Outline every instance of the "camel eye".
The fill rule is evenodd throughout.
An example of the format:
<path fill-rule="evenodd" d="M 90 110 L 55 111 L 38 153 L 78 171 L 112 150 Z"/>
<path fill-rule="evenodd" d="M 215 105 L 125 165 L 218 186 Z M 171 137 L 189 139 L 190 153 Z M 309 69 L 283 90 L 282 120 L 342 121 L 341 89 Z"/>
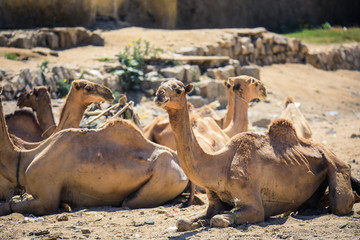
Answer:
<path fill-rule="evenodd" d="M 177 94 L 181 94 L 182 93 L 181 89 L 177 89 L 175 90 Z"/>
<path fill-rule="evenodd" d="M 258 83 L 255 83 L 255 86 L 258 87 Z"/>

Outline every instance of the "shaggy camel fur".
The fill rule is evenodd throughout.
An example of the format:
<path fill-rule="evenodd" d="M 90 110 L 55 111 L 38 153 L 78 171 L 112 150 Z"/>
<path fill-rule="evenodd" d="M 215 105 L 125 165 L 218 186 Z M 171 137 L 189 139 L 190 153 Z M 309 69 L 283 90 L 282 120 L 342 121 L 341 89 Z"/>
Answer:
<path fill-rule="evenodd" d="M 92 103 L 101 101 L 112 102 L 114 99 L 110 89 L 102 85 L 98 84 L 85 80 L 73 80 L 71 88 L 67 96 L 63 107 L 60 114 L 59 124 L 58 125 L 53 132 L 53 134 L 64 129 L 71 128 L 78 128 L 81 121 L 83 115 L 87 107 Z M 14 139 L 14 143 L 19 147 L 23 149 L 32 149 L 38 146 L 42 142 L 30 142 L 22 141 L 22 139 Z"/>
<path fill-rule="evenodd" d="M 322 145 L 298 137 L 291 122 L 284 119 L 278 119 L 271 124 L 267 133 L 242 133 L 233 137 L 222 150 L 212 153 L 206 153 L 197 142 L 190 124 L 189 115 L 186 105 L 186 94 L 191 92 L 193 87 L 190 83 L 186 87 L 181 81 L 171 80 L 161 84 L 154 99 L 155 103 L 167 111 L 174 133 L 177 146 L 177 151 L 180 164 L 186 174 L 192 182 L 206 189 L 209 202 L 206 214 L 201 215 L 190 220 L 180 219 L 177 224 L 179 230 L 190 230 L 208 224 L 218 227 L 226 227 L 233 224 L 252 223 L 260 222 L 271 216 L 296 209 L 307 201 L 322 195 L 327 185 L 329 186 L 330 208 L 333 213 L 339 215 L 348 214 L 352 209 L 354 201 L 351 185 L 350 167 L 345 163 L 337 158 L 332 152 Z"/>
<path fill-rule="evenodd" d="M 292 97 L 286 97 L 285 101 L 284 102 L 285 108 L 282 113 L 280 117 L 280 118 L 284 118 L 287 119 L 292 122 L 296 130 L 297 135 L 307 139 L 310 139 L 312 135 L 312 131 L 310 126 L 309 124 L 299 109 L 296 107 L 294 98 Z"/>
<path fill-rule="evenodd" d="M 266 99 L 266 90 L 262 82 L 252 77 L 245 75 L 241 75 L 241 76 L 229 78 L 227 82 L 229 86 L 229 93 L 231 92 L 233 96 L 233 113 L 230 123 L 226 129 L 222 130 L 212 118 L 202 118 L 196 115 L 191 115 L 191 124 L 195 135 L 200 145 L 204 150 L 212 152 L 216 151 L 224 147 L 229 138 L 238 133 L 247 131 L 248 125 L 248 103 L 254 99 Z M 148 139 L 176 150 L 176 145 L 174 135 L 169 123 L 168 116 L 164 115 L 157 118 L 144 129 L 144 134 Z"/>
<path fill-rule="evenodd" d="M 2 103 L 0 99 L 0 175 L 14 185 L 18 182 L 34 198 L 16 202 L 11 200 L 0 205 L 0 216 L 14 212 L 40 215 L 52 213 L 58 209 L 60 202 L 65 202 L 74 207 L 87 207 L 107 205 L 121 206 L 133 208 L 154 207 L 173 199 L 185 189 L 188 183 L 188 179 L 179 165 L 176 153 L 168 148 L 155 144 L 144 138 L 141 132 L 132 124 L 127 121 L 119 119 L 111 122 L 101 129 L 97 130 L 67 129 L 59 132 L 46 139 L 38 148 L 31 150 L 21 151 L 15 147 L 9 137 L 3 114 Z"/>

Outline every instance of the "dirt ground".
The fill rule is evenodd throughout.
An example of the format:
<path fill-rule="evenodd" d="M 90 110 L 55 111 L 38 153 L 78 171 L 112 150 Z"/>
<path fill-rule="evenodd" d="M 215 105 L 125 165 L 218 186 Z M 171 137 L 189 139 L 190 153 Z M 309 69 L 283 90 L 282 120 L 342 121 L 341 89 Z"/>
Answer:
<path fill-rule="evenodd" d="M 176 220 L 181 217 L 187 217 L 205 210 L 207 205 L 198 205 L 182 208 L 170 204 L 150 209 L 137 209 L 133 210 L 106 206 L 100 208 L 74 209 L 70 212 L 60 212 L 40 217 L 16 213 L 0 217 L 0 239 L 142 239 L 360 239 L 360 204 L 356 203 L 352 213 L 346 216 L 339 216 L 328 214 L 306 216 L 302 215 L 278 216 L 258 224 L 246 224 L 222 229 L 205 227 L 194 231 L 184 232 L 176 232 Z M 268 93 L 267 101 L 254 104 L 249 110 L 250 123 L 263 119 L 276 119 L 283 109 L 283 101 L 286 96 L 293 96 L 312 127 L 314 141 L 322 143 L 328 147 L 341 159 L 351 165 L 353 176 L 360 178 L 360 72 L 343 70 L 333 71 L 323 71 L 309 65 L 297 64 L 283 64 L 261 67 L 261 80 L 265 83 Z M 103 47 L 88 46 L 59 51 L 59 57 L 46 57 L 35 54 L 28 50 L 0 48 L 0 68 L 4 70 L 17 70 L 23 67 L 35 67 L 45 59 L 49 60 L 51 64 L 75 64 L 81 66 L 98 66 L 102 64 L 94 59 L 105 57 L 114 57 L 130 40 L 139 38 L 150 41 L 153 45 L 166 49 L 204 44 L 218 39 L 221 33 L 228 30 L 209 30 L 175 31 L 153 30 L 138 28 L 130 28 L 102 33 L 107 44 Z M 146 108 L 147 113 L 137 112 L 143 117 L 142 121 L 147 122 L 155 116 L 148 109 L 158 110 L 148 99 L 135 108 L 138 112 Z M 28 62 L 14 62 L 3 58 L 4 52 L 20 51 L 31 56 Z M 4 102 L 5 114 L 15 111 L 15 102 Z M 63 100 L 55 100 L 53 104 L 56 117 Z M 200 198 L 206 201 L 205 194 L 199 194 Z M 252 131 L 264 130 L 252 127 Z"/>

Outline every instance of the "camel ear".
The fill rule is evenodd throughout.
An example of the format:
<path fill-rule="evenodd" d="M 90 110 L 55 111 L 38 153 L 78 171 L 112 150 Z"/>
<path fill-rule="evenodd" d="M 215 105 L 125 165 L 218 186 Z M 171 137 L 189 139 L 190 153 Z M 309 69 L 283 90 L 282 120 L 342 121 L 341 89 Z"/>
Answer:
<path fill-rule="evenodd" d="M 47 88 L 48 93 L 49 92 L 51 91 L 51 87 L 49 85 Z"/>
<path fill-rule="evenodd" d="M 38 91 L 35 87 L 33 90 L 33 94 L 36 96 L 38 96 Z"/>
<path fill-rule="evenodd" d="M 188 94 L 193 90 L 193 85 L 191 84 L 187 84 L 189 85 L 185 86 L 185 93 Z"/>
<path fill-rule="evenodd" d="M 75 89 L 79 90 L 81 86 L 80 85 L 78 82 L 74 81 L 73 82 L 72 84 Z"/>
<path fill-rule="evenodd" d="M 233 77 L 229 77 L 228 80 L 229 84 L 230 82 L 230 87 L 234 85 L 234 82 L 235 78 Z"/>

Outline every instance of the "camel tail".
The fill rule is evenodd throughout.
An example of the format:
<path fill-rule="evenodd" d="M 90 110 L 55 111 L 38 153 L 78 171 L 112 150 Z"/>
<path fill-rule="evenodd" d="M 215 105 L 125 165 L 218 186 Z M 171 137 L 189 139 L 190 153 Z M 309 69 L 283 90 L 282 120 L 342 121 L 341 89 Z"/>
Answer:
<path fill-rule="evenodd" d="M 327 176 L 329 185 L 330 208 L 333 213 L 339 215 L 345 215 L 351 213 L 354 202 L 354 195 L 352 190 L 351 177 L 351 170 L 349 165 L 342 161 L 337 158 L 334 153 L 333 153 L 325 147 L 323 147 L 321 152 L 324 158 L 325 157 L 328 163 L 328 172 Z"/>

